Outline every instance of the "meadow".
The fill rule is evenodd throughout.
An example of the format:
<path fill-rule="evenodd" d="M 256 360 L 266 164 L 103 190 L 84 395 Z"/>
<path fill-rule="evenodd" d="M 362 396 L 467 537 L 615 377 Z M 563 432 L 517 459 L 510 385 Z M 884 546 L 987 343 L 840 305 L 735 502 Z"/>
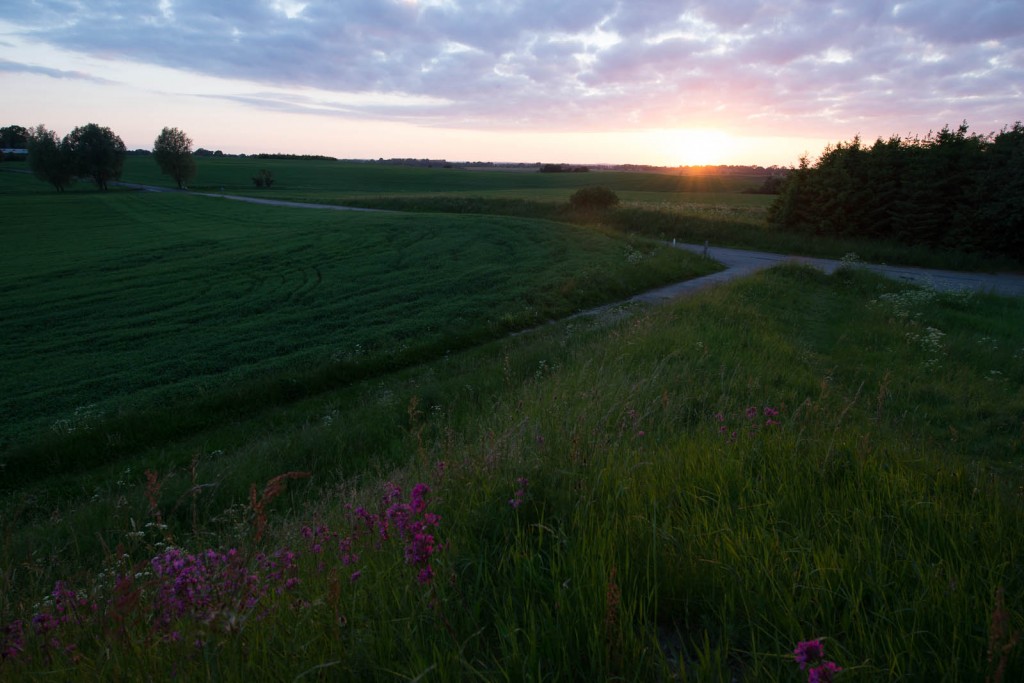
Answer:
<path fill-rule="evenodd" d="M 1024 677 L 1019 638 L 1024 626 L 1024 470 L 1024 300 L 911 288 L 847 267 L 831 276 L 787 265 L 655 309 L 632 305 L 426 353 L 340 373 L 305 391 L 286 381 L 274 392 L 250 378 L 234 398 L 245 410 L 204 403 L 204 389 L 137 424 L 105 418 L 50 437 L 45 457 L 67 458 L 60 468 L 30 468 L 0 501 L 0 678 L 14 680 L 58 679 L 251 680 L 255 672 L 267 680 L 918 680 L 1013 681 Z M 242 255 L 254 229 L 270 233 L 258 248 L 287 255 L 291 231 L 316 236 L 309 213 L 262 224 L 263 207 L 239 227 L 200 198 L 82 193 L 109 223 L 122 205 L 160 222 L 168 246 L 188 243 L 172 234 L 198 222 L 206 240 L 223 233 Z M 653 264 L 640 241 L 626 251 L 605 217 L 590 217 L 590 227 L 468 214 L 373 215 L 391 226 L 458 225 L 481 242 L 480 224 L 515 243 L 537 231 L 569 234 L 555 261 L 578 249 L 591 264 L 609 240 L 613 263 Z M 79 251 L 123 254 L 123 243 L 97 230 L 78 234 Z M 205 424 L 161 432 L 156 425 L 184 412 L 207 412 Z M 5 268 L 61 254 L 52 241 Z M 171 206 L 196 210 L 187 222 L 170 219 Z M 106 455 L 74 462 L 87 444 Z M 524 309 L 492 302 L 491 316 Z M 322 217 L 339 233 L 350 218 Z M 135 201 L 168 201 L 158 213 Z M 132 442 L 130 424 L 152 438 Z M 203 250 L 174 264 L 180 271 Z"/>

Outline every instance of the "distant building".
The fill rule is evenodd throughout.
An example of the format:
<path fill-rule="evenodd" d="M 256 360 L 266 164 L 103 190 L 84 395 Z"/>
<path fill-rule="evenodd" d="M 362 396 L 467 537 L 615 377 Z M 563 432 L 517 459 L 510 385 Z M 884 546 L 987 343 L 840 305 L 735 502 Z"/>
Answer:
<path fill-rule="evenodd" d="M 24 148 L 1 148 L 0 153 L 5 157 L 12 157 L 27 156 L 28 150 Z"/>

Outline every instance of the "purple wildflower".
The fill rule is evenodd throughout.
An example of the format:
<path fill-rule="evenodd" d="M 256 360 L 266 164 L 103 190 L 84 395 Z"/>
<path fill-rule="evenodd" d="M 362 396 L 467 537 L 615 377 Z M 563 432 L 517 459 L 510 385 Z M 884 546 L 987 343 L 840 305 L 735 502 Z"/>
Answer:
<path fill-rule="evenodd" d="M 509 499 L 508 503 L 513 509 L 517 509 L 522 503 L 525 497 L 529 482 L 526 477 L 520 477 L 516 479 L 517 489 L 514 493 L 513 498 Z"/>
<path fill-rule="evenodd" d="M 800 641 L 793 652 L 797 663 L 802 671 L 805 669 L 809 663 L 813 663 L 818 661 L 824 656 L 823 647 L 819 639 L 808 641 Z"/>
<path fill-rule="evenodd" d="M 407 564 L 414 565 L 421 565 L 428 562 L 435 549 L 435 540 L 433 535 L 424 533 L 416 533 L 405 549 L 405 557 Z"/>
<path fill-rule="evenodd" d="M 825 659 L 824 648 L 820 638 L 808 641 L 800 641 L 793 652 L 795 659 L 801 670 L 807 670 L 808 678 L 808 683 L 832 683 L 835 674 L 843 669 L 835 663 Z"/>
<path fill-rule="evenodd" d="M 24 636 L 24 623 L 20 620 L 15 620 L 4 626 L 0 633 L 0 661 L 18 656 L 25 649 Z"/>
<path fill-rule="evenodd" d="M 835 674 L 842 670 L 838 665 L 830 661 L 824 661 L 816 667 L 811 668 L 808 672 L 808 683 L 832 683 Z"/>
<path fill-rule="evenodd" d="M 420 570 L 417 576 L 417 580 L 421 585 L 425 585 L 431 582 L 433 578 L 434 574 L 432 569 L 429 565 Z"/>
<path fill-rule="evenodd" d="M 415 514 L 421 514 L 426 510 L 427 502 L 424 497 L 430 492 L 429 486 L 424 483 L 418 483 L 412 490 L 410 494 L 410 507 Z"/>

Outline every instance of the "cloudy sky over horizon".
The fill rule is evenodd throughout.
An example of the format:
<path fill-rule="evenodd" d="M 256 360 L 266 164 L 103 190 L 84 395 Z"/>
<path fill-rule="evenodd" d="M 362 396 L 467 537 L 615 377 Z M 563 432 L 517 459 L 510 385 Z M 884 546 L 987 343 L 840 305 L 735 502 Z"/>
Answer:
<path fill-rule="evenodd" d="M 966 120 L 973 131 L 987 133 L 1024 119 L 1024 3 L 1019 0 L 774 0 L 252 0 L 5 0 L 0 11 L 0 78 L 5 94 L 3 125 L 43 123 L 61 134 L 90 120 L 115 129 L 130 148 L 149 147 L 162 126 L 180 126 L 200 146 L 232 152 L 275 151 L 366 158 L 401 156 L 477 160 L 655 163 L 661 165 L 708 163 L 794 164 L 801 153 L 818 154 L 825 143 L 861 137 L 921 134 Z"/>

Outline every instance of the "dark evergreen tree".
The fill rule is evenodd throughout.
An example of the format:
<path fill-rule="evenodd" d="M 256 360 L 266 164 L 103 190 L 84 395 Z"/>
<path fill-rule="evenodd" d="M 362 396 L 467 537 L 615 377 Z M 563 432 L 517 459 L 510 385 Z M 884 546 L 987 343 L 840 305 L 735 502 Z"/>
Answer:
<path fill-rule="evenodd" d="M 983 248 L 987 251 L 1002 251 L 1024 261 L 1024 125 L 1017 121 L 1013 127 L 1004 129 L 992 139 L 986 151 L 985 165 L 982 174 L 980 198 L 977 220 L 983 231 Z"/>
<path fill-rule="evenodd" d="M 815 234 L 893 239 L 909 244 L 966 251 L 998 252 L 1024 260 L 1024 126 L 1018 123 L 996 135 L 971 134 L 966 123 L 954 129 L 947 126 L 925 138 L 877 140 L 870 148 L 864 147 L 857 136 L 850 142 L 829 145 L 812 167 L 804 157 L 788 176 L 778 197 L 768 210 L 769 223 L 781 229 Z"/>
<path fill-rule="evenodd" d="M 815 232 L 817 228 L 814 211 L 816 191 L 812 184 L 813 178 L 808 158 L 802 155 L 798 167 L 789 172 L 779 195 L 769 208 L 768 219 L 770 223 L 787 230 L 798 232 Z"/>

